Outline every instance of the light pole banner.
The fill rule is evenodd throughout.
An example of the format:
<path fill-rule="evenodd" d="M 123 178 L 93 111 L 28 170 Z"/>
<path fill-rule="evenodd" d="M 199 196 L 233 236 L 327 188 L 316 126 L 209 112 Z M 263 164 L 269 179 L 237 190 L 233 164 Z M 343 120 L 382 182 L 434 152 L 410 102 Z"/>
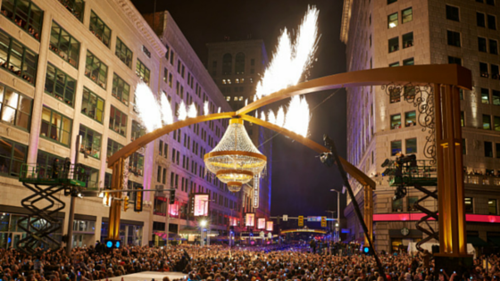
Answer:
<path fill-rule="evenodd" d="M 258 218 L 258 229 L 265 229 L 266 223 L 266 222 L 265 218 Z"/>
<path fill-rule="evenodd" d="M 253 227 L 254 225 L 255 214 L 253 213 L 247 213 L 245 219 L 245 226 L 249 227 Z"/>
<path fill-rule="evenodd" d="M 195 217 L 200 216 L 208 216 L 209 195 L 207 194 L 195 194 L 194 197 L 194 215 Z"/>
<path fill-rule="evenodd" d="M 267 224 L 266 231 L 273 231 L 273 221 L 267 221 Z"/>

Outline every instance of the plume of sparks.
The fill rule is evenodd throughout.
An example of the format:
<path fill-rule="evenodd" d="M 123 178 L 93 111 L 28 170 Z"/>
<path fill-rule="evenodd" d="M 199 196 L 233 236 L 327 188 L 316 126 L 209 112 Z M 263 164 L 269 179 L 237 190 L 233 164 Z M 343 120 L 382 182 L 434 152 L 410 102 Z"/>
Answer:
<path fill-rule="evenodd" d="M 218 107 L 218 113 L 221 113 L 221 107 Z"/>
<path fill-rule="evenodd" d="M 188 119 L 189 118 L 193 118 L 197 117 L 197 112 L 196 105 L 193 103 L 189 106 L 187 114 Z"/>
<path fill-rule="evenodd" d="M 209 105 L 208 101 L 205 101 L 204 104 L 204 115 L 209 115 Z"/>
<path fill-rule="evenodd" d="M 268 122 L 271 123 L 275 125 L 277 124 L 276 119 L 276 117 L 273 111 L 271 109 L 268 114 Z"/>
<path fill-rule="evenodd" d="M 186 105 L 185 104 L 183 100 L 182 100 L 179 106 L 177 114 L 178 115 L 178 119 L 179 121 L 184 120 L 186 119 L 187 115 Z"/>
<path fill-rule="evenodd" d="M 158 128 L 162 126 L 161 119 L 162 121 L 162 113 L 159 105 L 153 93 L 149 87 L 145 83 L 141 82 L 136 86 L 135 97 L 135 108 L 139 113 L 139 117 L 148 132 L 151 132 Z"/>
<path fill-rule="evenodd" d="M 276 125 L 281 127 L 284 126 L 285 120 L 285 113 L 283 107 L 280 107 L 276 116 Z"/>
<path fill-rule="evenodd" d="M 298 96 L 293 96 L 289 104 L 286 116 L 284 127 L 289 130 L 303 136 L 303 137 L 307 137 L 310 118 L 310 111 L 309 106 L 305 98 L 301 98 Z"/>
<path fill-rule="evenodd" d="M 266 121 L 266 116 L 264 112 L 265 111 L 261 111 L 260 119 L 264 121 Z"/>
<path fill-rule="evenodd" d="M 258 99 L 264 96 L 297 84 L 302 76 L 305 70 L 307 70 L 313 60 L 314 54 L 317 49 L 317 41 L 318 31 L 317 22 L 319 11 L 314 7 L 309 7 L 303 20 L 297 32 L 294 46 L 291 42 L 290 35 L 285 28 L 278 41 L 279 42 L 271 62 L 269 66 L 264 73 L 263 78 L 259 82 L 256 89 L 256 95 Z"/>
<path fill-rule="evenodd" d="M 166 96 L 167 95 L 162 94 L 161 97 L 161 114 L 163 122 L 166 125 L 172 124 L 174 121 L 173 116 L 173 112 L 170 104 Z"/>

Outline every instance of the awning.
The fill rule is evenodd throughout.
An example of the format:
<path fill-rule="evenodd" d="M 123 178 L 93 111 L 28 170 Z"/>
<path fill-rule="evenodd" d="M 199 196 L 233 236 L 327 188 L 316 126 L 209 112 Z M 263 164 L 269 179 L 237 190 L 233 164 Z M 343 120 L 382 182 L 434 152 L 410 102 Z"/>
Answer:
<path fill-rule="evenodd" d="M 495 245 L 496 246 L 500 247 L 500 237 L 499 237 L 493 236 L 495 237 L 488 237 L 488 241 Z"/>
<path fill-rule="evenodd" d="M 476 236 L 467 236 L 467 243 L 469 243 L 473 245 L 475 247 L 486 247 L 490 245 L 487 242 Z"/>

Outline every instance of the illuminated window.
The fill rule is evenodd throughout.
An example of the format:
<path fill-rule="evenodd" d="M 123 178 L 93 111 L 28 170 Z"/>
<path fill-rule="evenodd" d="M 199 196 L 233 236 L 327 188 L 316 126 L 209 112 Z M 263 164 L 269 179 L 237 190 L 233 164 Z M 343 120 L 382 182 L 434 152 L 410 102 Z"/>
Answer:
<path fill-rule="evenodd" d="M 230 101 L 231 99 L 230 95 L 229 97 L 228 95 L 226 98 L 227 101 Z"/>
<path fill-rule="evenodd" d="M 102 123 L 103 118 L 104 106 L 104 100 L 91 91 L 84 87 L 83 90 L 82 100 L 81 113 L 101 123 Z"/>
<path fill-rule="evenodd" d="M 136 65 L 136 75 L 145 83 L 149 85 L 150 79 L 150 70 L 146 67 L 144 63 L 142 63 L 138 58 Z"/>
<path fill-rule="evenodd" d="M 100 19 L 92 9 L 91 12 L 89 28 L 89 29 L 94 35 L 108 47 L 109 47 L 111 34 L 111 29 L 105 24 L 101 18 Z"/>
<path fill-rule="evenodd" d="M 238 99 L 238 97 L 236 96 L 234 96 L 234 101 L 237 101 Z"/>
<path fill-rule="evenodd" d="M 126 136 L 127 124 L 127 115 L 122 112 L 113 106 L 111 106 L 109 122 L 109 128 L 119 134 L 123 136 Z"/>
<path fill-rule="evenodd" d="M 405 112 L 405 127 L 416 126 L 416 113 L 415 111 Z"/>
<path fill-rule="evenodd" d="M 42 118 L 40 134 L 41 137 L 49 139 L 62 144 L 69 147 L 70 145 L 72 126 L 72 120 L 57 112 L 49 108 L 44 106 L 42 110 Z"/>
<path fill-rule="evenodd" d="M 32 99 L 18 93 L 17 91 L 2 84 L 0 84 L 0 111 L 1 121 L 7 122 L 13 125 L 21 128 L 25 130 L 29 130 L 31 115 Z"/>
<path fill-rule="evenodd" d="M 222 83 L 225 84 L 226 84 L 226 79 L 222 79 Z"/>
<path fill-rule="evenodd" d="M 89 51 L 87 51 L 86 64 L 85 75 L 97 84 L 104 89 L 106 89 L 107 81 L 107 74 L 108 68 L 106 64 L 105 64 L 92 53 Z"/>
<path fill-rule="evenodd" d="M 494 90 L 492 90 L 492 101 L 493 105 L 500 105 L 500 91 Z"/>
<path fill-rule="evenodd" d="M 389 64 L 389 67 L 396 67 L 400 66 L 400 63 L 398 62 L 393 63 Z"/>
<path fill-rule="evenodd" d="M 498 132 L 499 130 L 500 132 L 500 117 L 496 116 L 494 116 L 494 130 Z M 497 153 L 500 153 L 499 149 L 498 151 L 497 149 Z"/>
<path fill-rule="evenodd" d="M 31 1 L 15 0 L 4 1 L 1 8 L 3 13 L 6 17 L 28 33 L 37 40 L 40 41 L 40 35 L 43 18 L 43 11 Z"/>
<path fill-rule="evenodd" d="M 246 79 L 242 78 L 240 80 L 241 83 L 244 83 L 244 80 Z"/>
<path fill-rule="evenodd" d="M 417 140 L 416 138 L 412 138 L 410 139 L 406 139 L 405 142 L 406 150 L 406 154 L 407 154 L 417 153 Z"/>
<path fill-rule="evenodd" d="M 461 111 L 461 125 L 463 128 L 465 124 L 464 111 Z"/>
<path fill-rule="evenodd" d="M 389 29 L 392 28 L 396 27 L 398 24 L 398 13 L 394 13 L 388 16 L 388 27 Z"/>
<path fill-rule="evenodd" d="M 402 22 L 403 24 L 408 22 L 412 21 L 413 17 L 412 7 L 402 10 Z"/>
<path fill-rule="evenodd" d="M 390 103 L 393 103 L 400 102 L 401 98 L 401 88 L 396 87 L 389 90 L 390 97 Z"/>
<path fill-rule="evenodd" d="M 227 83 L 230 84 L 231 84 L 231 79 L 227 79 Z"/>
<path fill-rule="evenodd" d="M 80 123 L 80 128 L 79 135 L 82 136 L 82 141 L 80 149 L 80 152 L 90 156 L 97 159 L 100 159 L 100 155 L 101 143 L 102 135 L 95 131 L 81 124 Z"/>
<path fill-rule="evenodd" d="M 404 34 L 402 37 L 403 44 L 403 48 L 413 47 L 413 32 L 409 32 L 411 33 Z"/>
<path fill-rule="evenodd" d="M 129 100 L 130 87 L 128 83 L 127 83 L 115 73 L 114 73 L 113 77 L 113 81 L 112 96 L 116 98 L 123 103 L 128 106 Z"/>
<path fill-rule="evenodd" d="M 491 130 L 491 116 L 489 115 L 484 115 L 483 113 L 483 129 L 487 130 Z"/>
<path fill-rule="evenodd" d="M 488 199 L 488 209 L 489 215 L 497 215 L 497 199 Z"/>
<path fill-rule="evenodd" d="M 253 78 L 248 78 L 250 79 L 250 83 L 253 83 Z"/>
<path fill-rule="evenodd" d="M 396 115 L 391 115 L 390 119 L 391 123 L 391 129 L 397 129 L 401 128 L 401 114 L 394 114 Z"/>
<path fill-rule="evenodd" d="M 481 88 L 481 102 L 484 104 L 488 104 L 490 103 L 489 98 L 489 89 Z"/>
<path fill-rule="evenodd" d="M 402 146 L 401 140 L 396 140 L 398 141 L 392 141 L 391 144 L 391 156 L 394 156 L 401 152 L 402 150 L 401 146 Z"/>
<path fill-rule="evenodd" d="M 243 101 L 243 96 L 240 96 L 239 99 L 239 101 Z"/>
<path fill-rule="evenodd" d="M 235 83 L 239 84 L 237 83 L 239 83 L 239 79 L 237 77 L 235 80 Z"/>

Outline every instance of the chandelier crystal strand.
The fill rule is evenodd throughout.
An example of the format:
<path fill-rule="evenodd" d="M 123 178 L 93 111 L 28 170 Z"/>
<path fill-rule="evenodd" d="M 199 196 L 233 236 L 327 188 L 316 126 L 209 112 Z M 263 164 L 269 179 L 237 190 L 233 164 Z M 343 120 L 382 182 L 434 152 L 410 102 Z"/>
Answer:
<path fill-rule="evenodd" d="M 254 179 L 253 186 L 253 207 L 255 208 L 259 208 L 259 201 L 260 183 L 260 175 L 255 175 L 253 179 Z"/>
<path fill-rule="evenodd" d="M 204 156 L 205 165 L 208 170 L 216 175 L 218 179 L 228 185 L 228 189 L 232 192 L 237 192 L 241 190 L 242 185 L 251 181 L 254 176 L 259 176 L 265 167 L 268 159 L 255 147 L 247 133 L 242 120 L 238 118 L 232 118 L 224 135 L 217 146 L 210 152 Z"/>

